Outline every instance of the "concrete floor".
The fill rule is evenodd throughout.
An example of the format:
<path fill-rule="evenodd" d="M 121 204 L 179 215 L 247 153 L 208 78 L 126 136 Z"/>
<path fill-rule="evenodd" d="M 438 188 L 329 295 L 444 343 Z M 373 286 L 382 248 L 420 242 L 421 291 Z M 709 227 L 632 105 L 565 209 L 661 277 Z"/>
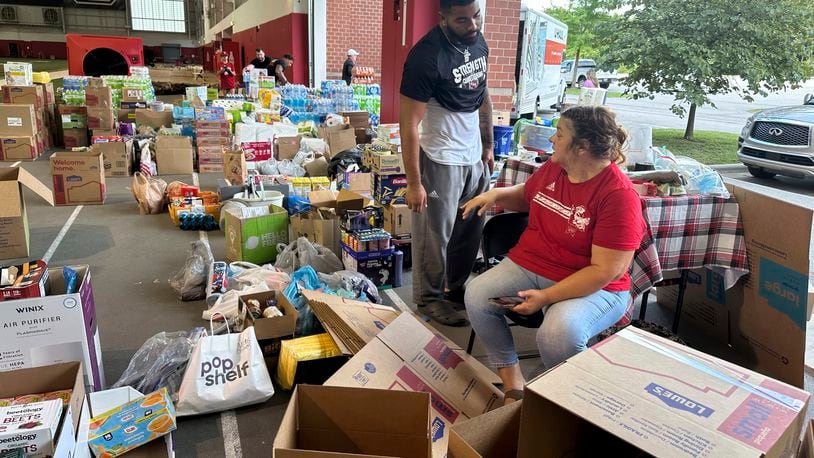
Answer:
<path fill-rule="evenodd" d="M 166 282 L 171 274 L 182 266 L 190 243 L 198 238 L 198 232 L 184 232 L 175 228 L 167 214 L 140 217 L 129 189 L 130 179 L 113 178 L 107 180 L 108 198 L 105 206 L 65 207 L 50 207 L 30 192 L 26 192 L 31 234 L 31 258 L 42 257 L 71 216 L 75 214 L 75 220 L 51 258 L 51 265 L 86 264 L 91 265 L 106 377 L 109 385 L 118 379 L 133 354 L 148 338 L 161 331 L 187 330 L 206 324 L 201 318 L 204 302 L 180 302 Z M 180 419 L 176 436 L 176 450 L 179 457 L 211 457 L 270 456 L 272 442 L 290 396 L 288 392 L 279 390 L 267 403 L 230 412 Z M 35 162 L 21 164 L 46 184 L 50 182 L 49 162 L 44 158 Z M 535 350 L 533 330 L 515 329 L 518 351 Z M 438 327 L 460 346 L 465 346 L 470 329 Z M 223 259 L 225 254 L 222 232 L 208 233 L 215 258 Z M 671 316 L 652 302 L 648 310 L 648 319 L 665 325 Z M 394 290 L 400 300 L 412 307 L 410 287 Z M 213 189 L 218 175 L 209 173 L 200 179 L 203 188 Z M 539 360 L 525 360 L 522 365 L 526 375 L 539 370 Z M 806 378 L 806 388 L 812 391 L 812 371 Z M 483 348 L 477 343 L 473 354 L 483 356 Z M 192 182 L 191 176 L 165 178 Z M 392 304 L 391 295 L 384 294 L 385 301 Z M 809 336 L 814 336 L 811 325 Z"/>

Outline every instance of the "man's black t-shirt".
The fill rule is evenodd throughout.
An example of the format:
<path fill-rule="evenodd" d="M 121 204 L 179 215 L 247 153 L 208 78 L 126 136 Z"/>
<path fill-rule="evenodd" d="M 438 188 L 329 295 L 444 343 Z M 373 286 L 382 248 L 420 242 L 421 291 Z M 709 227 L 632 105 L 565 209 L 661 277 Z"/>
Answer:
<path fill-rule="evenodd" d="M 489 50 L 487 44 L 481 33 L 475 44 L 469 46 L 457 43 L 453 46 L 447 38 L 439 25 L 428 33 L 412 48 L 404 65 L 400 93 L 412 99 L 426 103 L 431 98 L 435 98 L 441 106 L 452 112 L 472 112 L 477 110 L 483 102 L 487 83 L 487 65 Z"/>
<path fill-rule="evenodd" d="M 352 71 L 355 64 L 349 57 L 344 63 L 342 73 L 342 79 L 350 86 L 352 79 Z"/>
<path fill-rule="evenodd" d="M 257 58 L 253 59 L 250 63 L 250 65 L 252 65 L 257 69 L 269 69 L 272 63 L 272 59 L 265 55 L 263 60 L 261 60 Z"/>
<path fill-rule="evenodd" d="M 285 71 L 285 65 L 279 59 L 274 61 L 269 68 L 269 75 L 275 77 L 275 81 L 276 85 L 280 86 L 288 83 L 284 78 L 286 77 L 280 78 L 277 74 L 278 68 L 281 74 Z"/>

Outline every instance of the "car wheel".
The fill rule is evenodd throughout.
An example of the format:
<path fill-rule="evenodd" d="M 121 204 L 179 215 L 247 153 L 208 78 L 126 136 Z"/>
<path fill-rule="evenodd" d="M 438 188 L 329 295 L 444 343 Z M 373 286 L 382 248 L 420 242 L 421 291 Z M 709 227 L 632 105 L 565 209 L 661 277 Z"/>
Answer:
<path fill-rule="evenodd" d="M 747 166 L 749 173 L 753 176 L 757 178 L 771 179 L 775 177 L 776 173 L 768 171 L 764 169 L 759 167 Z"/>
<path fill-rule="evenodd" d="M 608 83 L 600 83 L 600 88 L 604 89 L 608 89 L 610 85 L 609 81 Z"/>

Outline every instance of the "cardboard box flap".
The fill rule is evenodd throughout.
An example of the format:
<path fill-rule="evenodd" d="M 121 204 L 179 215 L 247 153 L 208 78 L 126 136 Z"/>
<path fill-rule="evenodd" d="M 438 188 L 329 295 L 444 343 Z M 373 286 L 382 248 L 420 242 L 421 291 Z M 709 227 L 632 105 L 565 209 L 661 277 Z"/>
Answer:
<path fill-rule="evenodd" d="M 385 390 L 299 385 L 297 399 L 297 436 L 298 448 L 335 452 L 358 453 L 373 455 L 395 455 L 396 450 L 401 457 L 427 457 L 429 438 L 429 395 L 424 393 Z M 399 412 L 395 416 L 387 412 Z M 387 405 L 388 409 L 378 408 Z"/>
<path fill-rule="evenodd" d="M 5 377 L 0 388 L 0 398 L 12 397 L 30 394 L 36 394 L 62 390 L 68 387 L 73 387 L 77 379 L 77 370 L 81 366 L 81 362 L 70 362 L 46 366 L 18 369 L 13 372 L 14 377 Z"/>
<path fill-rule="evenodd" d="M 401 313 L 387 306 L 347 299 L 339 296 L 325 294 L 317 291 L 303 290 L 302 292 L 315 314 L 343 353 L 347 355 L 355 354 L 363 347 L 372 340 Z"/>
<path fill-rule="evenodd" d="M 12 171 L 0 174 L 0 181 L 6 181 L 6 173 L 10 177 L 16 175 L 16 179 L 18 181 L 25 187 L 36 194 L 52 206 L 54 205 L 54 201 L 53 194 L 50 188 L 44 184 L 23 168 L 17 167 L 8 170 Z M 10 180 L 15 178 L 8 178 Z"/>
<path fill-rule="evenodd" d="M 316 191 L 311 191 L 308 195 L 310 203 L 312 207 L 316 207 L 335 208 L 337 201 L 337 195 L 334 191 L 326 190 L 318 190 Z"/>
<path fill-rule="evenodd" d="M 0 215 L 4 218 L 17 218 L 22 216 L 23 212 L 23 206 L 22 197 L 20 191 L 20 184 L 16 181 L 0 181 L 0 193 L 3 197 L 0 201 Z M 10 196 L 14 196 L 17 198 L 10 198 Z"/>
<path fill-rule="evenodd" d="M 450 458 L 473 458 L 488 457 L 492 458 L 505 457 L 516 457 L 519 435 L 522 401 L 504 406 L 480 416 L 463 422 L 453 426 L 450 436 L 449 449 Z"/>

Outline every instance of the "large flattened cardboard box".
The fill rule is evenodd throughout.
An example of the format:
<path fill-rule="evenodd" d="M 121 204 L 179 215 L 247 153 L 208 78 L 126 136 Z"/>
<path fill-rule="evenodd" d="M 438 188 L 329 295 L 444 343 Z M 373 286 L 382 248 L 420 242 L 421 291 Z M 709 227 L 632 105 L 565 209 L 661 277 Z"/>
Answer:
<path fill-rule="evenodd" d="M 40 394 L 71 389 L 71 394 L 67 404 L 64 408 L 59 427 L 46 448 L 37 450 L 24 450 L 28 454 L 35 455 L 36 452 L 56 457 L 67 457 L 72 456 L 76 443 L 76 433 L 80 426 L 81 415 L 87 407 L 85 400 L 85 388 L 83 380 L 83 370 L 81 362 L 70 362 L 4 372 L 0 372 L 0 398 L 8 398 L 33 394 Z M 0 444 L 0 451 L 13 448 L 28 440 L 25 434 L 17 434 Z"/>
<path fill-rule="evenodd" d="M 518 444 L 522 405 L 522 401 L 512 403 L 496 409 L 485 414 L 455 425 L 451 430 L 448 457 L 453 458 L 504 458 L 516 457 Z"/>
<path fill-rule="evenodd" d="M 50 159 L 54 191 L 55 205 L 72 205 L 103 204 L 106 197 L 106 189 L 105 176 L 102 152 L 98 151 L 88 151 L 84 152 L 59 152 L 52 155 Z"/>
<path fill-rule="evenodd" d="M 682 312 L 682 329 L 693 327 L 727 345 L 733 353 L 732 357 L 720 355 L 726 359 L 736 359 L 741 363 L 792 385 L 803 387 L 807 322 L 811 317 L 810 280 L 809 248 L 814 210 L 793 204 L 793 199 L 783 199 L 783 192 L 744 183 L 728 183 L 729 190 L 738 203 L 749 257 L 750 274 L 742 278 L 734 287 L 725 290 L 721 276 L 705 270 L 694 271 L 690 275 Z M 669 308 L 675 306 L 678 288 L 658 288 L 658 301 Z M 794 222 L 783 226 L 782 236 L 778 236 L 778 221 Z"/>
<path fill-rule="evenodd" d="M 288 213 L 281 207 L 270 205 L 266 207 L 250 207 L 239 209 L 230 209 L 226 211 L 225 227 L 227 259 L 231 262 L 246 261 L 260 265 L 274 262 L 278 254 L 277 244 L 288 244 Z"/>
<path fill-rule="evenodd" d="M 475 368 L 446 343 L 444 338 L 435 334 L 410 313 L 403 313 L 384 329 L 324 384 L 330 386 L 342 386 L 425 392 L 431 394 L 431 427 L 434 457 L 443 457 L 447 452 L 450 428 L 459 422 L 482 415 L 497 406 L 502 397 L 501 392 Z"/>
<path fill-rule="evenodd" d="M 559 365 L 527 384 L 523 401 L 518 457 L 561 456 L 590 456 L 601 451 L 606 456 L 634 456 L 642 452 L 658 456 L 782 457 L 792 454 L 797 450 L 810 394 L 802 390 L 633 327 L 629 327 Z"/>
<path fill-rule="evenodd" d="M 395 456 L 415 458 L 426 458 L 430 456 L 431 446 L 429 427 L 429 397 L 426 393 L 309 385 L 299 385 L 293 393 L 274 441 L 273 458 L 297 458 L 314 457 L 337 458 L 343 456 Z"/>
<path fill-rule="evenodd" d="M 90 269 L 86 264 L 71 267 L 78 272 L 78 293 L 66 294 L 66 283 L 61 268 L 49 268 L 48 285 L 46 289 L 51 292 L 48 296 L 0 302 L 0 371 L 76 361 L 82 361 L 87 385 L 97 391 L 105 385 Z"/>
<path fill-rule="evenodd" d="M 4 196 L 0 200 L 0 259 L 28 258 L 29 254 L 29 246 L 30 234 L 25 201 L 23 195 L 23 187 L 32 191 L 50 205 L 54 205 L 53 194 L 49 188 L 24 169 L 17 167 L 0 169 L 0 196 Z"/>
<path fill-rule="evenodd" d="M 104 169 L 106 177 L 126 177 L 132 175 L 133 151 L 133 141 L 131 140 L 112 142 L 96 143 L 92 146 L 92 150 L 102 152 Z"/>
<path fill-rule="evenodd" d="M 156 156 L 157 170 L 160 175 L 190 174 L 194 172 L 193 159 L 193 147 L 190 137 L 168 136 L 159 135 L 156 139 Z"/>
<path fill-rule="evenodd" d="M 21 137 L 32 137 L 37 135 L 37 121 L 34 105 L 4 104 L 0 106 L 0 137 L 12 136 Z"/>

